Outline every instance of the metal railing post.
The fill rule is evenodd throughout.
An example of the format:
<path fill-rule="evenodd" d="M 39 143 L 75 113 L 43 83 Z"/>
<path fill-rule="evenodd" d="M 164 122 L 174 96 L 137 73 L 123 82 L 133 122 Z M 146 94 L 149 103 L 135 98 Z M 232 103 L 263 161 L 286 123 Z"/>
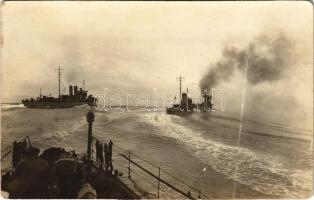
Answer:
<path fill-rule="evenodd" d="M 131 179 L 131 171 L 130 173 L 131 162 L 130 158 L 131 158 L 130 152 L 129 151 L 128 159 L 129 163 L 128 164 L 128 178 Z"/>
<path fill-rule="evenodd" d="M 158 194 L 157 196 L 159 199 L 160 195 L 160 166 L 158 169 Z"/>
<path fill-rule="evenodd" d="M 139 168 L 150 175 L 151 176 L 156 179 L 159 179 L 160 182 L 177 192 L 190 199 L 194 200 L 196 199 L 192 197 L 190 192 L 188 190 L 188 193 L 185 192 L 181 190 L 175 186 L 160 178 L 158 176 L 151 172 L 147 169 L 143 167 L 139 164 L 129 158 L 125 155 L 124 154 L 120 154 L 122 157 L 128 160 L 137 167 Z"/>

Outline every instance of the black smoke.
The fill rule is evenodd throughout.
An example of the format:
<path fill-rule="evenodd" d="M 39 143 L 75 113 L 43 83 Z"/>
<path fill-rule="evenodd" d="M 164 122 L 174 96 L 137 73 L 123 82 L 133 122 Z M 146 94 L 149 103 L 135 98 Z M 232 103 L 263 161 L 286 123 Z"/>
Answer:
<path fill-rule="evenodd" d="M 225 48 L 222 53 L 222 58 L 216 63 L 211 66 L 202 78 L 199 84 L 201 91 L 208 90 L 218 85 L 222 81 L 228 81 L 232 76 L 236 70 L 243 72 L 248 61 L 248 65 L 247 78 L 249 83 L 253 85 L 265 82 L 273 82 L 282 78 L 289 67 L 291 67 L 291 58 L 293 54 L 293 42 L 282 34 L 274 38 L 266 36 L 261 36 L 257 38 L 242 49 L 230 46 Z"/>

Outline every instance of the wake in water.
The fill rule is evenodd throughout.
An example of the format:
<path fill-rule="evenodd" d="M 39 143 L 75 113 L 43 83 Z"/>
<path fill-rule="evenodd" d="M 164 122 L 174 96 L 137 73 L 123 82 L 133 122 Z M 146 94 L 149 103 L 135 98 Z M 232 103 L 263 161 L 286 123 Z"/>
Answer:
<path fill-rule="evenodd" d="M 12 110 L 17 109 L 24 108 L 26 107 L 22 104 L 1 104 L 1 109 L 4 110 Z"/>
<path fill-rule="evenodd" d="M 284 197 L 298 197 L 302 194 L 309 194 L 311 191 L 311 170 L 304 171 L 296 169 L 292 170 L 284 168 L 276 156 L 277 155 L 260 155 L 253 151 L 247 148 L 228 145 L 203 137 L 204 133 L 186 126 L 183 124 L 173 123 L 181 117 L 168 115 L 157 113 L 147 113 L 145 116 L 145 122 L 153 124 L 157 130 L 155 134 L 162 134 L 163 136 L 173 138 L 185 145 L 191 154 L 198 158 L 218 172 L 224 174 L 227 178 L 232 179 L 240 183 L 248 186 L 257 191 L 267 194 Z M 238 168 L 236 169 L 236 162 L 238 162 Z M 235 170 L 238 172 L 234 175 Z"/>
<path fill-rule="evenodd" d="M 133 111 L 131 112 L 118 112 L 96 113 L 96 119 L 93 128 L 95 137 L 106 140 L 111 138 L 116 145 L 128 150 L 134 152 L 153 162 L 157 162 L 162 168 L 171 171 L 191 183 L 199 182 L 203 192 L 210 195 L 214 191 L 228 189 L 229 185 L 222 179 L 229 179 L 232 184 L 233 180 L 260 193 L 289 198 L 304 196 L 311 193 L 311 173 L 312 167 L 310 145 L 310 140 L 296 140 L 290 137 L 275 137 L 278 131 L 291 133 L 288 135 L 299 134 L 304 130 L 284 127 L 278 124 L 271 126 L 261 123 L 245 122 L 240 147 L 236 146 L 238 126 L 238 120 L 227 116 L 204 115 L 196 113 L 189 117 L 184 117 L 168 115 L 164 112 L 145 112 Z M 87 132 L 86 117 L 87 107 L 77 107 L 66 109 L 29 109 L 13 105 L 9 110 L 3 110 L 2 117 L 2 154 L 6 150 L 6 146 L 15 140 L 30 135 L 33 143 L 40 148 L 45 148 L 55 146 L 60 146 L 69 150 L 73 149 L 84 154 L 86 150 L 86 136 Z M 219 191 L 216 197 L 223 198 L 230 194 Z M 218 172 L 221 176 L 206 176 L 212 171 Z M 237 172 L 234 177 L 236 158 L 239 157 Z M 220 188 L 214 188 L 214 184 L 220 181 Z M 260 134 L 259 130 L 268 134 L 267 136 Z M 208 180 L 204 178 L 217 178 L 214 180 Z M 203 172 L 204 167 L 208 170 Z"/>

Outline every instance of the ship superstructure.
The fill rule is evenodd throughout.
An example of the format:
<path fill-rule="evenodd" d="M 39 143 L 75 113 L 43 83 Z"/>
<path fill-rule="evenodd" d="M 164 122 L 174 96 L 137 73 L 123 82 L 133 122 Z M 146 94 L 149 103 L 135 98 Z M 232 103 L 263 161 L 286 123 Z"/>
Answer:
<path fill-rule="evenodd" d="M 182 81 L 184 81 L 184 78 L 180 75 L 177 79 L 179 82 L 179 96 L 180 98 L 179 103 L 174 103 L 172 107 L 167 107 L 166 110 L 167 114 L 178 114 L 176 115 L 185 114 L 192 114 L 193 110 L 194 112 L 195 104 L 193 104 L 192 100 L 189 96 L 188 98 L 188 89 L 186 93 L 182 92 Z"/>
<path fill-rule="evenodd" d="M 201 111 L 211 111 L 213 109 L 213 105 L 212 94 L 208 94 L 206 90 L 205 90 L 203 94 L 202 95 L 202 102 L 198 104 L 197 105 L 197 109 Z"/>
<path fill-rule="evenodd" d="M 185 94 L 185 92 L 182 93 L 182 82 L 184 79 L 181 75 L 176 79 L 178 80 L 180 84 L 179 83 L 180 98 L 179 103 L 174 103 L 172 107 L 167 107 L 166 110 L 167 114 L 184 115 L 188 114 L 192 114 L 195 110 L 202 111 L 211 111 L 213 106 L 212 97 L 212 95 L 208 94 L 207 91 L 204 91 L 203 95 L 202 93 L 202 102 L 197 104 L 194 104 L 192 100 L 193 99 L 189 97 L 188 88 Z"/>

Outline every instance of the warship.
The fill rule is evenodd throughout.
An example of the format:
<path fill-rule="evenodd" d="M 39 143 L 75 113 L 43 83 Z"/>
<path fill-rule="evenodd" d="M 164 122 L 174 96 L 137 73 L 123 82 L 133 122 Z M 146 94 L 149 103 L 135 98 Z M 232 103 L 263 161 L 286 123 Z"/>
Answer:
<path fill-rule="evenodd" d="M 58 97 L 46 96 L 41 94 L 41 88 L 39 96 L 36 99 L 32 98 L 28 99 L 23 99 L 22 102 L 26 108 L 45 108 L 49 109 L 56 108 L 68 108 L 72 107 L 86 104 L 93 107 L 95 99 L 92 95 L 88 95 L 88 91 L 84 89 L 84 80 L 83 83 L 83 88 L 78 88 L 78 86 L 74 85 L 75 86 L 70 85 L 69 88 L 69 93 L 68 95 L 64 95 L 60 93 L 60 85 L 61 71 L 64 70 L 59 67 L 57 70 L 59 77 L 59 86 L 58 91 L 59 89 L 59 95 Z"/>
<path fill-rule="evenodd" d="M 1 169 L 1 195 L 6 198 L 13 199 L 86 199 L 92 198 L 107 199 L 152 199 L 161 198 L 160 193 L 168 194 L 169 190 L 162 189 L 161 184 L 176 193 L 185 198 L 192 199 L 201 199 L 201 197 L 209 198 L 199 190 L 184 183 L 182 180 L 175 178 L 181 185 L 183 182 L 183 188 L 189 188 L 188 192 L 179 188 L 177 184 L 170 183 L 161 177 L 160 172 L 167 173 L 158 166 L 159 172 L 158 174 L 143 166 L 144 159 L 141 163 L 131 158 L 131 152 L 115 153 L 122 147 L 115 146 L 111 140 L 107 144 L 93 136 L 92 131 L 93 123 L 96 117 L 92 109 L 87 113 L 86 120 L 88 122 L 87 149 L 86 153 L 78 153 L 74 151 L 68 151 L 61 147 L 50 147 L 42 151 L 32 145 L 29 135 L 21 140 L 13 142 L 12 149 L 1 156 L 1 161 L 11 156 L 10 166 Z M 146 180 L 142 174 L 145 173 L 158 182 L 155 193 L 140 186 L 139 181 Z M 112 156 L 120 156 L 128 162 L 126 169 L 126 177 L 121 169 L 123 165 L 118 168 L 112 165 L 118 165 L 117 159 Z M 132 153 L 132 156 L 138 156 Z M 139 174 L 138 170 L 142 170 Z M 95 150 L 93 147 L 95 143 Z M 140 178 L 139 180 L 135 176 Z"/>
<path fill-rule="evenodd" d="M 186 92 L 182 92 L 182 88 L 181 88 L 184 78 L 180 75 L 177 79 L 179 82 L 179 96 L 180 98 L 179 103 L 175 103 L 176 99 L 176 96 L 174 99 L 174 104 L 170 107 L 166 107 L 166 112 L 167 114 L 176 115 L 189 115 L 193 113 L 195 111 L 204 111 L 204 112 L 213 110 L 212 109 L 213 104 L 212 101 L 212 96 L 207 93 L 207 91 L 205 91 L 202 95 L 202 102 L 197 104 L 193 103 L 192 98 L 189 97 L 188 88 Z"/>
<path fill-rule="evenodd" d="M 50 199 L 63 198 L 65 199 L 82 198 L 137 199 L 140 197 L 120 180 L 118 170 L 114 169 L 112 163 L 112 150 L 113 144 L 111 139 L 105 151 L 106 163 L 104 168 L 102 162 L 95 162 L 92 158 L 93 152 L 92 143 L 94 138 L 92 136 L 92 124 L 94 120 L 94 113 L 90 110 L 87 115 L 88 129 L 88 139 L 87 152 L 84 156 L 72 151 L 67 151 L 60 147 L 53 147 L 46 149 L 40 154 L 40 150 L 33 146 L 28 136 L 21 141 L 15 141 L 11 150 L 12 158 L 12 168 L 7 170 L 2 169 L 2 175 L 1 186 L 2 190 L 8 193 L 8 198 L 34 199 L 35 198 Z M 2 158 L 10 154 L 5 154 Z"/>

